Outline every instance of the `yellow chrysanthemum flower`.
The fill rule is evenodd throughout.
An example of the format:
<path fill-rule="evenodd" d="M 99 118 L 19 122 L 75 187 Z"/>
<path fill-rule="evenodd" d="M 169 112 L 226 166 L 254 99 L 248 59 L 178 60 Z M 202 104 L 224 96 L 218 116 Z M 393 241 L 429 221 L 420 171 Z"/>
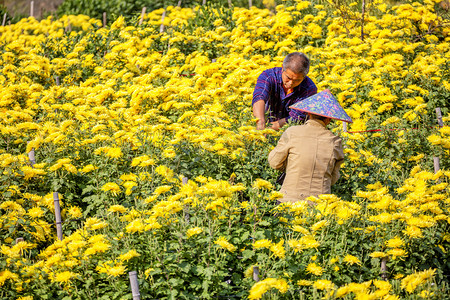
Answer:
<path fill-rule="evenodd" d="M 237 247 L 228 242 L 228 240 L 224 237 L 219 237 L 214 243 L 231 252 L 234 252 L 237 248 Z"/>
<path fill-rule="evenodd" d="M 198 227 L 193 227 L 195 228 L 191 228 L 187 230 L 186 234 L 188 238 L 189 238 L 195 235 L 199 234 L 203 232 L 203 229 L 202 229 Z"/>

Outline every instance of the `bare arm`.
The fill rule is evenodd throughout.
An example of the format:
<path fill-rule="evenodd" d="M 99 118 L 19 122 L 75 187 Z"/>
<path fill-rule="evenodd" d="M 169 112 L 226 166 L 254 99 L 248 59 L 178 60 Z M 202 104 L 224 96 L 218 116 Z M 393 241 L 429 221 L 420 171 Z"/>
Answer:
<path fill-rule="evenodd" d="M 265 128 L 265 104 L 264 100 L 259 100 L 253 104 L 253 113 L 254 117 L 258 119 L 256 127 L 259 130 L 261 130 Z"/>
<path fill-rule="evenodd" d="M 256 128 L 259 130 L 265 129 L 265 102 L 262 100 L 255 102 L 253 106 L 253 115 L 258 119 Z M 286 119 L 285 118 L 277 120 L 271 123 L 271 128 L 275 130 L 278 130 L 283 127 L 286 123 Z"/>

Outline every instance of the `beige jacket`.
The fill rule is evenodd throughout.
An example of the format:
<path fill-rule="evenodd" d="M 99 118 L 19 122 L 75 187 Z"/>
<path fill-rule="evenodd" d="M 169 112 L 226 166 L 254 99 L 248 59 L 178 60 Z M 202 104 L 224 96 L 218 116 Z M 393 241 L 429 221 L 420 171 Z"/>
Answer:
<path fill-rule="evenodd" d="M 341 139 L 328 130 L 322 121 L 313 119 L 308 121 L 303 125 L 289 127 L 282 135 L 276 147 L 270 152 L 268 157 L 269 163 L 272 168 L 286 172 L 286 176 L 280 191 L 285 196 L 279 201 L 284 202 L 295 202 L 304 199 L 309 196 L 316 196 L 320 194 L 327 194 L 331 192 L 331 187 L 338 179 L 340 166 L 344 160 L 344 156 Z"/>

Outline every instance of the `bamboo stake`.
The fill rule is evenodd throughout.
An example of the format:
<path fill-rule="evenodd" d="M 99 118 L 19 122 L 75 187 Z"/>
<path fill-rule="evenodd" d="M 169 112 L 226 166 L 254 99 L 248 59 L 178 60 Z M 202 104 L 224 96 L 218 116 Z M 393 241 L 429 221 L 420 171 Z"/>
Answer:
<path fill-rule="evenodd" d="M 438 107 L 436 109 L 436 114 L 439 126 L 439 127 L 443 127 L 444 126 L 442 116 L 441 109 L 442 108 Z"/>
<path fill-rule="evenodd" d="M 163 12 L 161 20 L 160 33 L 163 33 L 164 31 L 164 23 L 163 23 L 165 18 L 166 12 L 166 10 L 163 11 L 165 12 Z"/>
<path fill-rule="evenodd" d="M 107 17 L 107 16 L 106 12 L 103 12 L 103 27 L 106 27 Z"/>
<path fill-rule="evenodd" d="M 30 16 L 33 17 L 34 17 L 34 1 L 31 1 L 30 4 Z"/>
<path fill-rule="evenodd" d="M 141 14 L 141 17 L 139 22 L 139 26 L 142 25 L 146 11 L 146 7 L 143 7 Z"/>
<path fill-rule="evenodd" d="M 258 266 L 254 266 L 253 269 L 253 280 L 256 280 L 254 281 L 259 282 L 260 278 L 259 280 L 259 268 Z"/>
<path fill-rule="evenodd" d="M 139 287 L 137 279 L 137 272 L 135 271 L 131 271 L 130 273 L 129 271 L 129 276 L 132 293 L 132 299 L 135 300 L 140 300 L 140 298 Z"/>
<path fill-rule="evenodd" d="M 55 218 L 56 222 L 57 236 L 59 240 L 62 240 L 63 236 L 62 234 L 61 215 L 59 199 L 58 192 L 54 192 L 53 194 L 55 211 Z"/>
<path fill-rule="evenodd" d="M 2 26 L 5 26 L 6 23 L 7 13 L 4 13 L 3 17 Z"/>

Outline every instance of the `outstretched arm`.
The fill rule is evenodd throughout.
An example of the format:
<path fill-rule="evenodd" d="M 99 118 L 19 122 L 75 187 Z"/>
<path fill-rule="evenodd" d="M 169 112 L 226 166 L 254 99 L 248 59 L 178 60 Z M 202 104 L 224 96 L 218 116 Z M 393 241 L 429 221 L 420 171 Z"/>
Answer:
<path fill-rule="evenodd" d="M 264 100 L 259 100 L 253 104 L 253 113 L 254 117 L 258 119 L 257 122 L 256 128 L 260 130 L 264 129 L 265 127 L 265 104 Z"/>

